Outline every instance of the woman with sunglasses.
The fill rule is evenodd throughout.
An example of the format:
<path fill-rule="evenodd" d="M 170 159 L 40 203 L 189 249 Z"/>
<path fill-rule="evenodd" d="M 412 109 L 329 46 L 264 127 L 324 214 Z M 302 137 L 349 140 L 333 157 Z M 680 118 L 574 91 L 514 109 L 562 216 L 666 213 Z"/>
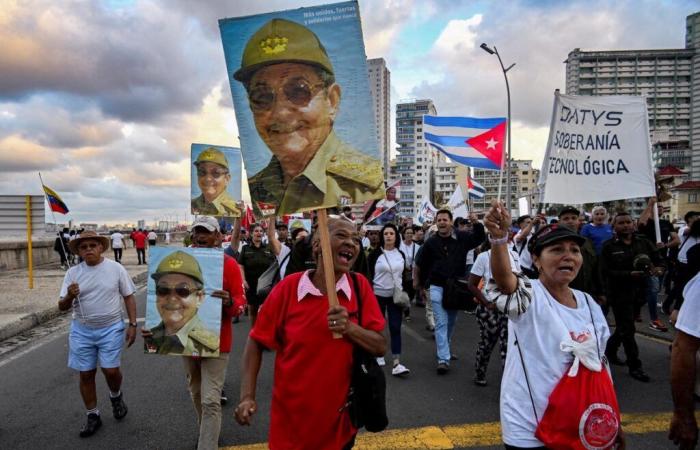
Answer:
<path fill-rule="evenodd" d="M 352 448 L 357 430 L 351 423 L 347 407 L 354 347 L 361 347 L 371 355 L 383 355 L 386 349 L 386 341 L 381 333 L 385 323 L 370 284 L 362 275 L 349 273 L 361 250 L 359 235 L 353 223 L 343 219 L 331 218 L 328 223 L 331 251 L 329 255 L 321 251 L 319 233 L 313 234 L 312 249 L 316 269 L 290 274 L 280 281 L 271 291 L 250 334 L 244 351 L 239 404 L 235 411 L 235 418 L 240 425 L 250 425 L 257 408 L 256 389 L 264 348 L 276 351 L 270 416 L 269 449 L 345 450 Z M 332 257 L 338 305 L 329 307 L 324 272 L 323 258 Z"/>
<path fill-rule="evenodd" d="M 513 272 L 507 246 L 511 218 L 504 206 L 494 201 L 485 218 L 485 225 L 490 234 L 491 252 L 490 261 L 492 278 L 488 284 L 486 297 L 496 305 L 509 319 L 508 351 L 501 386 L 500 409 L 503 438 L 506 449 L 547 448 L 535 435 L 549 402 L 550 394 L 569 370 L 574 360 L 574 355 L 559 346 L 587 343 L 590 349 L 595 342 L 596 356 L 592 358 L 598 363 L 598 368 L 605 372 L 607 365 L 603 357 L 610 331 L 600 308 L 590 296 L 569 287 L 583 264 L 580 247 L 584 242 L 584 238 L 568 228 L 553 224 L 540 229 L 533 237 L 529 245 L 534 265 L 539 273 L 539 278 L 533 281 L 519 273 Z M 610 441 L 606 449 L 615 442 L 624 447 L 621 428 L 617 424 L 617 418 L 606 416 L 599 431 Z"/>

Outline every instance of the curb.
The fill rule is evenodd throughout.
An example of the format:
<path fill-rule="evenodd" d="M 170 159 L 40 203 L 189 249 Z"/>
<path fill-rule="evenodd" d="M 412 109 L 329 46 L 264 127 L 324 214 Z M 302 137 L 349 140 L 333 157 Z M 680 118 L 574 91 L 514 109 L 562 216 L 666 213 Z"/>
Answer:
<path fill-rule="evenodd" d="M 70 313 L 70 310 L 64 311 L 60 311 L 55 305 L 37 312 L 27 314 L 6 325 L 0 329 L 0 341 L 3 341 L 49 321 L 60 316 Z M 147 281 L 147 271 L 138 274 L 132 277 L 132 282 L 136 285 Z"/>

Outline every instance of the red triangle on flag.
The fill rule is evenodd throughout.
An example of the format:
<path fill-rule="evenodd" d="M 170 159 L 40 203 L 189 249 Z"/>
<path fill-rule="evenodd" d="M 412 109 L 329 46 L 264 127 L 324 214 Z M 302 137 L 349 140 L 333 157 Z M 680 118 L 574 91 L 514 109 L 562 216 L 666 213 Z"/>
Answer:
<path fill-rule="evenodd" d="M 481 134 L 466 140 L 465 142 L 495 164 L 497 167 L 502 168 L 503 162 L 503 154 L 506 126 L 506 121 L 503 122 L 491 129 Z"/>

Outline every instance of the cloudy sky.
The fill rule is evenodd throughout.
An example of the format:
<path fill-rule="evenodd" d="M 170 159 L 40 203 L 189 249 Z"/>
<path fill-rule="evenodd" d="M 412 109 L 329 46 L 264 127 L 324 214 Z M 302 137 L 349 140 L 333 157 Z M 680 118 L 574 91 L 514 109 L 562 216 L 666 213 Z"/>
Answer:
<path fill-rule="evenodd" d="M 238 146 L 237 133 L 217 19 L 327 3 L 313 0 L 160 1 L 120 0 L 90 1 L 0 1 L 0 194 L 40 194 L 39 171 L 47 184 L 62 195 L 77 222 L 134 223 L 139 219 L 184 219 L 189 207 L 189 151 L 191 142 Z M 497 46 L 506 64 L 518 63 L 509 73 L 513 106 L 513 156 L 541 162 L 546 140 L 554 88 L 564 89 L 564 61 L 571 49 L 683 48 L 686 16 L 700 9 L 698 1 L 544 1 L 364 0 L 360 5 L 367 57 L 384 57 L 391 72 L 392 104 L 407 98 L 433 98 L 440 115 L 505 116 L 505 86 L 496 58 L 478 49 L 481 42 Z"/>

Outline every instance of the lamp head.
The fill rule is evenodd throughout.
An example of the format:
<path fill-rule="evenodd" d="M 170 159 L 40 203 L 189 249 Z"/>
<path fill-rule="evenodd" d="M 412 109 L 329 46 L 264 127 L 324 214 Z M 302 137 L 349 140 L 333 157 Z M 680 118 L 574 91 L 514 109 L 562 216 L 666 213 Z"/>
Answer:
<path fill-rule="evenodd" d="M 479 47 L 490 54 L 494 54 L 495 52 L 491 49 L 488 47 L 486 43 L 482 43 Z"/>

